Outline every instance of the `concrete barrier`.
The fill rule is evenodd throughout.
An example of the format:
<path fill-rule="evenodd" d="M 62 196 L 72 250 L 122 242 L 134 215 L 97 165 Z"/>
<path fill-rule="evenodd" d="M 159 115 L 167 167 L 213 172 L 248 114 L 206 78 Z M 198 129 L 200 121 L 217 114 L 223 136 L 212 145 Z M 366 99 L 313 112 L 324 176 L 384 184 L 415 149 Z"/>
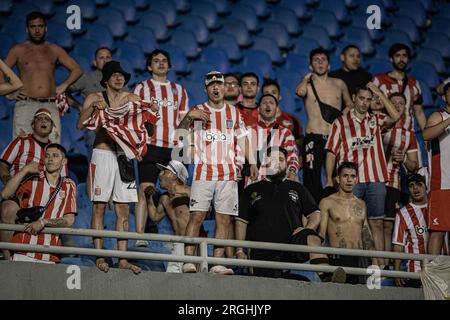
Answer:
<path fill-rule="evenodd" d="M 199 299 L 206 300 L 256 300 L 261 299 L 274 300 L 335 299 L 347 299 L 351 300 L 364 299 L 375 300 L 379 299 L 398 300 L 423 300 L 423 291 L 419 289 L 384 287 L 378 290 L 369 290 L 366 286 L 356 285 L 313 283 L 307 283 L 293 280 L 261 278 L 241 276 L 220 276 L 209 274 L 171 274 L 160 272 L 146 272 L 136 275 L 127 270 L 110 269 L 107 274 L 102 273 L 95 268 L 84 267 L 69 269 L 70 265 L 48 265 L 18 262 L 0 261 L 0 299 L 112 299 L 195 300 Z M 78 280 L 76 271 L 80 270 Z M 76 290 L 78 284 L 82 287 Z M 76 287 L 71 290 L 67 287 Z"/>

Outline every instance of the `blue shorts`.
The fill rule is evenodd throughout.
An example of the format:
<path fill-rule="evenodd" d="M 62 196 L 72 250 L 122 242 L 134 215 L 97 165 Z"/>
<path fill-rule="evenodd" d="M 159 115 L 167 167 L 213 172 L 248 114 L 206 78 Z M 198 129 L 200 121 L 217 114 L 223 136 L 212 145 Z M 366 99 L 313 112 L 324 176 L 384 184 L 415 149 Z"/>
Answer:
<path fill-rule="evenodd" d="M 386 190 L 385 183 L 377 182 L 373 182 L 371 183 L 360 183 L 355 186 L 354 191 L 355 196 L 365 201 L 367 208 L 367 213 L 368 219 L 383 219 L 385 216 L 385 206 Z"/>

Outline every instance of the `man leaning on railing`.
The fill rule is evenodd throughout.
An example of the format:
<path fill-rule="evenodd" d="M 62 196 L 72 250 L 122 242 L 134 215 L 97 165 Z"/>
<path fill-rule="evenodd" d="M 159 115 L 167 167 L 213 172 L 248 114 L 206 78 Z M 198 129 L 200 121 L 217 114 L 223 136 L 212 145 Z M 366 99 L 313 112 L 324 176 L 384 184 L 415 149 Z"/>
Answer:
<path fill-rule="evenodd" d="M 16 223 L 25 224 L 24 232 L 16 232 L 11 242 L 21 244 L 34 244 L 48 246 L 61 246 L 61 241 L 58 235 L 46 235 L 40 232 L 45 228 L 52 227 L 64 228 L 72 226 L 77 212 L 77 200 L 75 183 L 70 178 L 61 176 L 61 171 L 67 161 L 65 148 L 58 144 L 51 144 L 46 147 L 44 162 L 46 171 L 40 171 L 38 163 L 33 162 L 27 165 L 8 181 L 1 193 L 2 199 L 10 199 L 17 197 L 20 208 L 16 215 Z M 56 263 L 60 261 L 58 256 L 51 254 L 32 252 L 13 252 L 12 261 L 19 261 L 49 263 Z"/>

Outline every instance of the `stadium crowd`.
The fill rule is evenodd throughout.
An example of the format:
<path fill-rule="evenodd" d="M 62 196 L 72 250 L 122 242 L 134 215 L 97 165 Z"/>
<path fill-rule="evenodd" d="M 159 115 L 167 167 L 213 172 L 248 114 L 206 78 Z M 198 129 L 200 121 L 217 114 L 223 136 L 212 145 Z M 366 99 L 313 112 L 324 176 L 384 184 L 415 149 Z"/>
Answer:
<path fill-rule="evenodd" d="M 419 82 L 406 71 L 412 57 L 410 48 L 401 42 L 392 45 L 388 53 L 393 69 L 373 76 L 361 67 L 361 51 L 356 45 L 345 46 L 341 53 L 342 68 L 331 72 L 328 52 L 321 48 L 312 49 L 309 58 L 310 72 L 297 84 L 296 93 L 304 102 L 308 119 L 303 136 L 302 124 L 297 117 L 284 111 L 280 87 L 275 79 L 260 79 L 256 73 L 223 73 L 212 70 L 203 77 L 208 100 L 199 105 L 190 106 L 187 90 L 168 78 L 172 58 L 167 51 L 156 49 L 147 56 L 146 65 L 150 78 L 127 90 L 132 70 L 125 70 L 109 48 L 101 47 L 95 51 L 95 71 L 85 75 L 77 62 L 60 47 L 46 40 L 47 20 L 41 12 L 32 12 L 25 18 L 29 40 L 12 47 L 0 65 L 3 80 L 0 86 L 0 93 L 15 101 L 13 124 L 14 138 L 0 155 L 0 177 L 5 186 L 1 193 L 0 223 L 25 224 L 25 232 L 0 231 L 0 242 L 62 246 L 60 236 L 40 233 L 44 228 L 70 227 L 77 218 L 76 184 L 67 175 L 67 152 L 61 145 L 61 118 L 70 106 L 79 113 L 77 128 L 85 130 L 84 137 L 90 147 L 87 193 L 93 204 L 91 228 L 100 230 L 104 229 L 105 209 L 114 206 L 117 231 L 128 231 L 132 203 L 137 233 L 144 233 L 148 218 L 156 223 L 168 215 L 176 235 L 193 237 L 204 236 L 203 223 L 208 214 L 215 218 L 215 238 L 259 241 L 413 253 L 448 254 L 447 244 L 450 221 L 450 82 L 439 86 L 446 105 L 426 118 L 422 105 L 422 94 Z M 376 264 L 382 269 L 401 270 L 401 261 L 376 258 L 370 260 L 348 256 L 316 254 L 287 254 L 279 251 L 215 247 L 212 255 L 261 260 L 308 262 L 313 264 L 360 267 Z M 18 261 L 59 263 L 58 255 L 3 250 L 3 258 Z M 318 273 L 323 281 L 362 283 L 360 277 L 347 276 L 339 269 L 333 274 Z M 416 122 L 421 131 L 429 154 L 429 167 L 423 167 L 414 129 Z M 256 276 L 296 278 L 288 271 L 254 268 L 250 273 Z M 199 267 L 191 263 L 168 263 L 167 272 L 196 273 Z M 67 79 L 56 87 L 54 73 L 57 64 L 63 65 L 69 72 Z M 195 246 L 175 243 L 173 254 L 195 255 Z M 118 267 L 139 274 L 142 268 L 126 259 L 120 259 Z M 236 271 L 224 265 L 213 265 L 209 272 L 228 275 Z M 107 259 L 99 257 L 95 262 L 99 270 L 107 272 L 110 266 Z M 423 266 L 417 261 L 407 261 L 407 271 L 419 272 Z M 396 279 L 397 286 L 419 286 L 416 282 Z M 118 250 L 127 250 L 128 240 L 118 239 Z M 94 248 L 103 248 L 103 238 L 93 238 Z M 72 96 L 79 91 L 85 101 L 80 103 Z M 148 243 L 140 239 L 135 246 L 146 247 Z M 402 185 L 406 185 L 408 197 L 402 197 Z M 19 71 L 19 77 L 10 69 L 16 66 Z M 190 178 L 188 167 L 194 167 Z"/>

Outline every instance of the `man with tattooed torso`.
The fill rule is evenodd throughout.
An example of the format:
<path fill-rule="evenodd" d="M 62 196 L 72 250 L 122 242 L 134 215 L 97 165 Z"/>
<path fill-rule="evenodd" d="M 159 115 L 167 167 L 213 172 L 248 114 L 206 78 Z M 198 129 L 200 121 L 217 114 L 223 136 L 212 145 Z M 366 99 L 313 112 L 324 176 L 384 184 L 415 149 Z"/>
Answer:
<path fill-rule="evenodd" d="M 337 179 L 339 188 L 338 192 L 331 195 L 320 202 L 321 220 L 319 232 L 320 236 L 328 239 L 330 246 L 340 248 L 373 250 L 375 249 L 367 218 L 367 210 L 364 201 L 358 198 L 353 193 L 354 188 L 358 179 L 356 164 L 349 162 L 344 162 L 339 166 Z M 330 265 L 366 268 L 367 264 L 366 258 L 348 256 L 332 255 L 330 258 Z M 353 284 L 360 283 L 365 283 L 363 277 L 355 276 L 348 276 L 346 281 Z"/>

